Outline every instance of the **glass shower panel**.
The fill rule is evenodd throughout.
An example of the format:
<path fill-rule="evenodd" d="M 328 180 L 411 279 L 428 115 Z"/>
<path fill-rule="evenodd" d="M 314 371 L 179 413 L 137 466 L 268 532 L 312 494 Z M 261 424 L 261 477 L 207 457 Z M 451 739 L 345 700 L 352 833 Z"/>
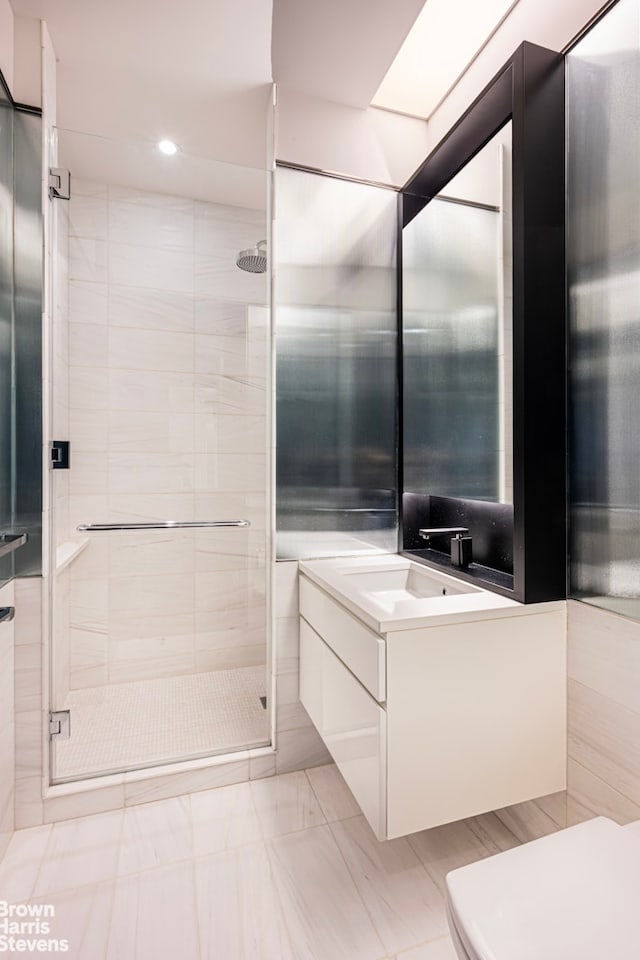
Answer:
<path fill-rule="evenodd" d="M 148 145 L 116 143 L 59 130 L 60 165 L 72 169 L 72 200 L 55 202 L 57 265 L 54 329 L 54 433 L 71 443 L 71 469 L 53 471 L 56 563 L 52 684 L 55 709 L 71 711 L 71 738 L 53 744 L 54 781 L 62 781 L 263 746 L 270 741 L 267 615 L 268 535 L 269 272 L 251 273 L 237 266 L 238 254 L 267 239 L 267 173 L 179 154 L 167 159 Z"/>
<path fill-rule="evenodd" d="M 397 550 L 396 502 L 396 277 L 397 195 L 390 190 L 278 166 L 276 172 L 275 271 L 277 386 L 277 555 L 281 559 Z"/>
<path fill-rule="evenodd" d="M 640 391 L 640 165 L 640 7 L 637 0 L 621 0 L 572 50 L 568 57 L 568 253 L 570 320 L 570 590 L 572 596 L 640 620 Z"/>

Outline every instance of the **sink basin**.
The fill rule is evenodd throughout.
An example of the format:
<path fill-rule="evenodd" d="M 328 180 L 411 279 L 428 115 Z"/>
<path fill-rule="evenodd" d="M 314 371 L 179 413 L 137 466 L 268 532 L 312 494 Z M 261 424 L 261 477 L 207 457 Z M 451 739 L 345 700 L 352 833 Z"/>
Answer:
<path fill-rule="evenodd" d="M 315 583 L 377 633 L 417 628 L 445 622 L 460 622 L 477 618 L 481 612 L 517 609 L 521 606 L 509 598 L 501 596 L 442 572 L 395 554 L 368 558 L 356 557 L 341 557 L 299 562 L 300 573 Z"/>
<path fill-rule="evenodd" d="M 383 603 L 397 603 L 407 600 L 428 598 L 477 592 L 475 587 L 463 583 L 452 584 L 432 576 L 412 565 L 405 568 L 395 569 L 358 570 L 342 574 L 353 586 Z"/>

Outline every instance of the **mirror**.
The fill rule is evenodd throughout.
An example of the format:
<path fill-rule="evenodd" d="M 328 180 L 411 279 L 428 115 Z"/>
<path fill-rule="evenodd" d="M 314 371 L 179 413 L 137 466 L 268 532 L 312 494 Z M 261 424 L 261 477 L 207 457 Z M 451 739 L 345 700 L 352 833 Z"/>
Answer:
<path fill-rule="evenodd" d="M 400 549 L 406 556 L 443 568 L 455 568 L 456 575 L 527 604 L 566 596 L 566 496 L 564 186 L 564 56 L 531 43 L 523 43 L 460 117 L 402 188 L 403 358 Z"/>
<path fill-rule="evenodd" d="M 415 493 L 505 503 L 513 502 L 512 439 L 512 295 L 511 122 L 507 123 L 439 193 L 428 202 L 403 230 L 403 465 L 405 490 Z"/>

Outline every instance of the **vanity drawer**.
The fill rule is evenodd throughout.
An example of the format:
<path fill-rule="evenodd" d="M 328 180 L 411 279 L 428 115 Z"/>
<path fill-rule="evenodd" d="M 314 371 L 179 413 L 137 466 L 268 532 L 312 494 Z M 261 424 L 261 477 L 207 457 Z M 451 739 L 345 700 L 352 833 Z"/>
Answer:
<path fill-rule="evenodd" d="M 313 583 L 301 575 L 300 580 L 300 613 L 365 687 L 379 702 L 386 701 L 386 643 L 380 636 L 370 630 Z"/>
<path fill-rule="evenodd" d="M 305 620 L 300 620 L 300 699 L 378 839 L 386 839 L 386 712 L 361 685 Z"/>

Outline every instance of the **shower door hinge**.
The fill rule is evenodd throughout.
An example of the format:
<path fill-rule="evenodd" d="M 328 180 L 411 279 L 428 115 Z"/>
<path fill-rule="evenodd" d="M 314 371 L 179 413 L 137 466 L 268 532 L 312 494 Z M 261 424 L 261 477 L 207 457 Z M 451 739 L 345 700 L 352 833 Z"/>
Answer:
<path fill-rule="evenodd" d="M 57 441 L 53 440 L 51 444 L 50 451 L 50 464 L 52 469 L 69 469 L 70 465 L 70 445 L 69 441 Z"/>
<path fill-rule="evenodd" d="M 49 717 L 49 736 L 51 741 L 60 740 L 66 740 L 70 738 L 70 710 L 50 712 Z"/>
<path fill-rule="evenodd" d="M 49 169 L 49 178 L 48 182 L 49 190 L 49 197 L 52 199 L 70 199 L 70 171 L 65 169 L 53 167 Z"/>

